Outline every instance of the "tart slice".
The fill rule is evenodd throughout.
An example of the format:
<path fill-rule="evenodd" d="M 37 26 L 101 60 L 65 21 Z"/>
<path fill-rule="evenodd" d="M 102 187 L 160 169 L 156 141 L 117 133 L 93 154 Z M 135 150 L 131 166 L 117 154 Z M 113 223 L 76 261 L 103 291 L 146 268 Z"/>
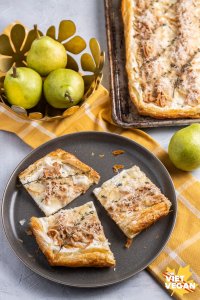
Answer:
<path fill-rule="evenodd" d="M 72 209 L 62 210 L 52 216 L 40 218 L 32 217 L 30 221 L 30 226 L 33 233 L 39 246 L 39 247 L 46 257 L 50 265 L 55 266 L 80 267 L 108 267 L 115 266 L 115 260 L 113 254 L 109 248 L 109 244 L 104 234 L 103 229 L 94 206 L 93 202 L 89 202 L 81 206 Z"/>
<path fill-rule="evenodd" d="M 199 23 L 200 13 L 200 0 L 195 0 L 191 1 L 187 0 L 158 0 L 154 1 L 150 0 L 122 0 L 122 16 L 124 25 L 124 29 L 126 58 L 126 67 L 128 78 L 128 82 L 130 97 L 140 114 L 149 116 L 160 119 L 167 118 L 200 118 L 200 27 Z"/>
<path fill-rule="evenodd" d="M 110 216 L 116 223 L 128 238 L 131 239 L 160 218 L 167 215 L 170 209 L 171 203 L 161 192 L 140 169 L 139 167 L 135 166 L 131 168 L 123 171 L 104 183 L 101 187 L 94 189 L 94 194 L 107 211 Z"/>
<path fill-rule="evenodd" d="M 58 148 L 57 150 L 48 154 L 31 165 L 19 175 L 19 179 L 25 188 L 43 212 L 48 216 L 54 213 L 68 204 L 83 193 L 87 191 L 91 185 L 98 182 L 100 177 L 99 174 L 90 167 L 82 162 L 72 154 Z"/>

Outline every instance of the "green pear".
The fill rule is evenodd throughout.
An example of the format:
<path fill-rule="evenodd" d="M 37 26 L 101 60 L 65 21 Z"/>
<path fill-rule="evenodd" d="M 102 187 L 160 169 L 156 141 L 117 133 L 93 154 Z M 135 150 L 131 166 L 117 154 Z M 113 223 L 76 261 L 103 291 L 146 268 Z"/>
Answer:
<path fill-rule="evenodd" d="M 42 91 L 42 79 L 38 73 L 31 69 L 30 68 L 22 67 L 16 68 L 14 66 L 12 70 L 11 68 L 7 73 L 5 77 L 4 84 L 4 88 L 7 99 L 10 104 L 22 107 L 25 109 L 29 109 L 37 105 L 41 97 Z"/>
<path fill-rule="evenodd" d="M 78 73 L 70 69 L 59 69 L 50 73 L 47 77 L 44 82 L 44 94 L 47 101 L 50 105 L 56 108 L 68 108 L 75 105 L 79 103 L 82 98 L 84 94 L 84 82 L 82 76 Z"/>
<path fill-rule="evenodd" d="M 185 171 L 191 171 L 199 167 L 200 167 L 200 124 L 196 123 L 182 129 L 178 131 L 173 135 L 169 144 L 168 151 L 169 156 L 171 160 L 177 168 L 178 168 Z"/>
<path fill-rule="evenodd" d="M 41 76 L 45 76 L 47 75 L 52 71 L 61 68 L 65 68 L 67 64 L 67 56 L 66 51 L 63 45 L 50 37 L 46 36 L 42 36 L 33 41 L 33 42 L 29 51 L 26 58 L 27 64 L 28 67 L 33 69 L 38 72 Z"/>

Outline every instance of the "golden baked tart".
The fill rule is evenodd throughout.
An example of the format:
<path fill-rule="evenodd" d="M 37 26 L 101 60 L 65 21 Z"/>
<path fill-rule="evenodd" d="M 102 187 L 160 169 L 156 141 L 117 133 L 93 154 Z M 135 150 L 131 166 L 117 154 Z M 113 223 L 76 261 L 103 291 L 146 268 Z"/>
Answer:
<path fill-rule="evenodd" d="M 132 168 L 124 170 L 109 180 L 103 183 L 102 186 L 94 189 L 94 193 L 97 198 L 104 207 L 110 216 L 116 223 L 128 238 L 131 239 L 145 229 L 162 217 L 167 215 L 170 209 L 171 203 L 141 170 L 138 166 L 133 166 Z"/>
<path fill-rule="evenodd" d="M 76 198 L 87 191 L 91 185 L 98 182 L 100 178 L 98 173 L 90 167 L 82 162 L 72 154 L 60 149 L 55 150 L 37 161 L 31 165 L 19 175 L 19 179 L 25 188 L 32 197 L 36 203 L 45 214 L 47 216 L 51 215 L 68 204 Z"/>
<path fill-rule="evenodd" d="M 122 14 L 123 18 L 126 49 L 126 67 L 128 75 L 129 92 L 132 100 L 137 108 L 139 113 L 157 118 L 200 118 L 200 0 L 158 0 L 154 1 L 150 0 L 122 0 Z"/>
<path fill-rule="evenodd" d="M 81 206 L 72 209 L 62 210 L 52 216 L 40 218 L 32 217 L 30 221 L 30 227 L 35 237 L 39 247 L 46 257 L 50 265 L 55 266 L 80 267 L 110 267 L 115 265 L 115 260 L 113 254 L 110 249 L 108 241 L 105 236 L 93 202 L 89 202 Z"/>

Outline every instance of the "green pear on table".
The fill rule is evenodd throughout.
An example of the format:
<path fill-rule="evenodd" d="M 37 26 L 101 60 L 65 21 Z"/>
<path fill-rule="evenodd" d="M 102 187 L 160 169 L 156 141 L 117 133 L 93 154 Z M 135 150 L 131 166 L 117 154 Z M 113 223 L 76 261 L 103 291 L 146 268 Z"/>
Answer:
<path fill-rule="evenodd" d="M 178 168 L 185 171 L 191 171 L 199 167 L 200 167 L 200 124 L 196 123 L 182 129 L 178 131 L 173 135 L 169 144 L 168 151 L 169 156 L 171 160 L 177 168 Z"/>

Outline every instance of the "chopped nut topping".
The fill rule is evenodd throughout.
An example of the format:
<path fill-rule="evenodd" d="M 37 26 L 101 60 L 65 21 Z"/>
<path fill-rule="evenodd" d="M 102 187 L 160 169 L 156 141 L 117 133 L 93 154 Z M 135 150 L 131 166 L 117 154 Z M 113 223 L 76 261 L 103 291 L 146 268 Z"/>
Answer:
<path fill-rule="evenodd" d="M 56 162 L 54 162 L 52 166 L 45 167 L 43 172 L 44 174 L 44 178 L 48 178 L 57 177 L 61 175 L 60 173 L 61 165 Z"/>
<path fill-rule="evenodd" d="M 72 218 L 65 214 L 61 211 L 58 215 L 55 224 L 48 229 L 48 236 L 52 238 L 58 246 L 63 247 L 76 247 L 83 248 L 87 247 L 91 243 L 92 243 L 94 239 L 99 240 L 103 239 L 101 234 L 102 230 L 100 223 L 96 222 L 95 223 L 94 212 L 92 209 L 91 211 L 87 211 L 83 214 L 79 214 Z"/>

